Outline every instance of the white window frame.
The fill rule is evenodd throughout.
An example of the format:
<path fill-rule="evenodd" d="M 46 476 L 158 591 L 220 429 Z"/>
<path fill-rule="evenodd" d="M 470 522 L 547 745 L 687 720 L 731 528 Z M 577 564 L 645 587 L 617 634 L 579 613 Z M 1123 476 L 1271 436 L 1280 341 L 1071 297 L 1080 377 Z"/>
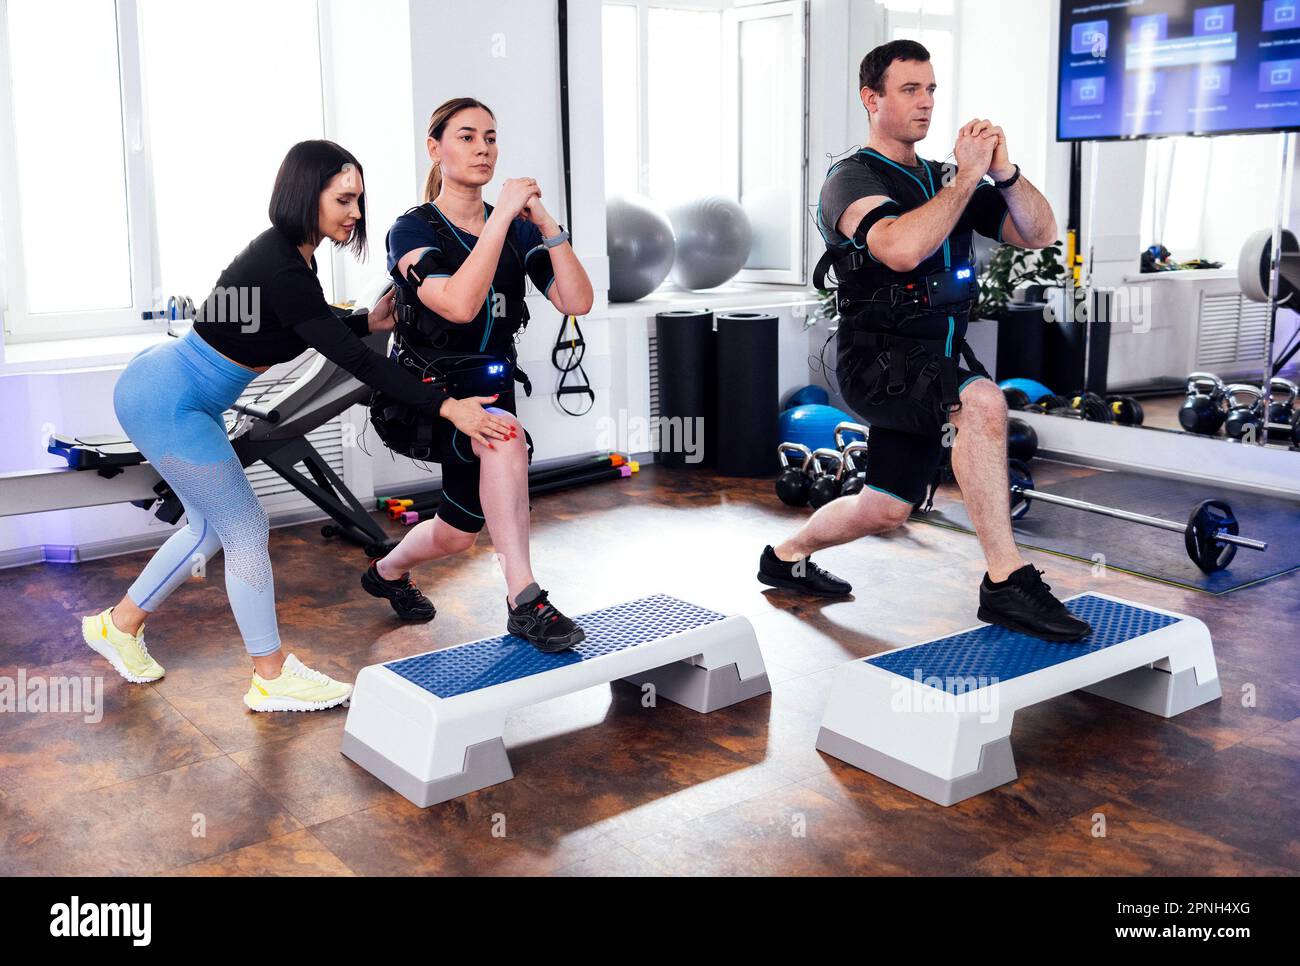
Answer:
<path fill-rule="evenodd" d="M 135 0 L 115 0 L 118 46 L 119 90 L 121 100 L 123 146 L 131 297 L 132 305 L 121 308 L 34 314 L 28 312 L 26 260 L 31 254 L 23 249 L 21 192 L 18 183 L 10 66 L 7 0 L 0 0 L 0 69 L 5 80 L 5 94 L 0 101 L 0 122 L 3 126 L 3 152 L 0 156 L 0 204 L 4 213 L 4 338 L 8 344 L 87 336 L 147 332 L 163 329 L 166 323 L 143 316 L 156 307 L 153 281 L 157 276 L 157 260 L 153 242 L 153 213 L 148 150 L 148 128 L 143 106 L 139 42 L 138 9 Z M 76 273 L 78 258 L 93 257 L 93 240 L 83 239 L 69 244 L 66 251 L 39 254 L 64 261 L 66 272 Z"/>
<path fill-rule="evenodd" d="M 162 290 L 150 145 L 150 128 L 144 94 L 140 11 L 136 0 L 115 0 L 122 123 L 127 222 L 132 305 L 124 308 L 32 314 L 27 309 L 26 252 L 23 245 L 21 191 L 18 182 L 9 51 L 8 0 L 0 0 L 0 77 L 5 81 L 0 97 L 0 265 L 0 313 L 3 317 L 3 340 L 8 345 L 80 338 L 167 332 L 168 320 L 164 317 L 168 294 Z M 47 255 L 63 260 L 67 272 L 77 272 L 77 258 L 93 257 L 93 240 L 81 240 L 64 251 Z M 319 62 L 324 70 L 325 57 L 321 37 L 326 15 L 317 1 L 315 24 Z M 321 78 L 322 136 L 327 136 L 329 91 Z M 335 294 L 342 276 L 332 252 L 331 265 Z M 208 293 L 187 293 L 197 304 Z"/>
<path fill-rule="evenodd" d="M 791 148 L 800 152 L 800 184 L 792 203 L 793 223 L 797 226 L 791 247 L 791 270 L 764 270 L 742 269 L 735 277 L 735 281 L 786 284 L 804 284 L 807 279 L 807 219 L 803 203 L 807 192 L 809 103 L 808 0 L 623 0 L 603 0 L 607 4 L 634 7 L 637 11 L 637 34 L 638 192 L 649 196 L 649 174 L 647 154 L 649 142 L 649 59 L 648 54 L 649 12 L 651 7 L 720 12 L 723 18 L 723 108 L 724 124 L 723 167 L 724 177 L 729 177 L 733 196 L 739 197 L 740 175 L 738 107 L 739 101 L 738 33 L 741 20 L 775 16 L 793 16 L 799 32 L 798 42 L 802 52 L 802 122 L 799 143 Z"/>
<path fill-rule="evenodd" d="M 732 197 L 739 198 L 743 160 L 739 150 L 742 134 L 740 128 L 740 89 L 739 36 L 741 24 L 747 21 L 783 17 L 789 19 L 793 28 L 795 48 L 801 54 L 798 72 L 801 87 L 798 100 L 802 105 L 799 138 L 790 140 L 786 148 L 797 163 L 799 172 L 798 183 L 790 201 L 790 223 L 794 228 L 790 242 L 789 269 L 742 269 L 735 277 L 735 281 L 780 284 L 802 284 L 806 282 L 807 221 L 805 205 L 809 165 L 808 150 L 809 96 L 808 5 L 806 0 L 778 0 L 733 7 L 723 12 L 723 65 L 724 172 L 730 172 Z"/>

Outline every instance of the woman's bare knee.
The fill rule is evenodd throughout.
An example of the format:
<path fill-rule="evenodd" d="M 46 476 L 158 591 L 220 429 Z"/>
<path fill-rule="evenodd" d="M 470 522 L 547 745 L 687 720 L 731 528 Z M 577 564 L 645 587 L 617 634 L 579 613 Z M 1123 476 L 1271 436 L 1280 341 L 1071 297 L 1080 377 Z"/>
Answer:
<path fill-rule="evenodd" d="M 507 459 L 522 454 L 526 465 L 527 459 L 527 444 L 522 425 L 516 416 L 504 410 L 493 407 L 485 407 L 485 411 L 492 413 L 508 423 L 515 433 L 513 437 L 505 440 L 497 439 L 490 439 L 491 447 L 476 440 L 472 441 L 472 450 L 486 466 L 501 462 L 503 457 Z"/>
<path fill-rule="evenodd" d="M 511 427 L 517 431 L 522 431 L 522 425 L 517 416 L 503 409 L 497 407 L 489 406 L 484 408 L 487 412 L 491 413 L 511 425 Z"/>
<path fill-rule="evenodd" d="M 444 550 L 449 553 L 458 553 L 466 551 L 474 545 L 478 536 L 477 532 L 470 532 L 464 531 L 445 523 L 439 518 L 439 526 L 435 538 Z"/>

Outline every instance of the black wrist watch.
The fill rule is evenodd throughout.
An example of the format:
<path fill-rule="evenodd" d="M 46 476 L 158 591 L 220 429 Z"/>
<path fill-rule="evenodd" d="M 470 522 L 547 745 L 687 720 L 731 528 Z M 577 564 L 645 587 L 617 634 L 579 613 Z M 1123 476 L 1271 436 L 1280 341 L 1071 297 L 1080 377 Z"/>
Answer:
<path fill-rule="evenodd" d="M 1019 164 L 1014 164 L 1015 172 L 1011 177 L 1003 181 L 995 181 L 993 186 L 999 189 L 1005 189 L 1011 187 L 1019 180 L 1021 172 Z"/>

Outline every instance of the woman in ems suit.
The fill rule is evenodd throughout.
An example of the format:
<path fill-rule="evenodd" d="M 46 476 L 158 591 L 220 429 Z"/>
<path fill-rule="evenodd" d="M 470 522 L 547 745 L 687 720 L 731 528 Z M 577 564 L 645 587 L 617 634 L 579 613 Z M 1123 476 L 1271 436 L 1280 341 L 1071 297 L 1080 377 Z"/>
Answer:
<path fill-rule="evenodd" d="M 585 632 L 555 607 L 535 580 L 529 556 L 528 467 L 531 453 L 524 430 L 515 415 L 514 382 L 530 385 L 516 368 L 515 337 L 528 320 L 524 301 L 526 278 L 564 315 L 583 315 L 592 308 L 592 287 L 562 228 L 542 205 L 540 188 L 533 178 L 506 179 L 494 207 L 483 201 L 482 188 L 492 180 L 497 162 L 496 119 L 485 105 L 468 97 L 440 104 L 431 117 L 426 144 L 433 165 L 425 185 L 425 203 L 399 217 L 388 234 L 388 266 L 397 286 L 397 320 L 394 352 L 401 363 L 423 378 L 447 378 L 451 397 L 436 417 L 380 395 L 372 406 L 372 422 L 387 445 L 406 456 L 441 463 L 443 493 L 435 518 L 417 524 L 387 556 L 373 561 L 361 581 L 368 593 L 388 599 L 400 618 L 429 620 L 436 610 L 408 577 L 412 567 L 469 549 L 485 524 L 504 568 L 507 589 L 507 632 L 527 639 L 543 651 L 559 651 L 582 641 Z M 488 414 L 481 431 L 468 434 L 458 429 L 474 411 Z"/>

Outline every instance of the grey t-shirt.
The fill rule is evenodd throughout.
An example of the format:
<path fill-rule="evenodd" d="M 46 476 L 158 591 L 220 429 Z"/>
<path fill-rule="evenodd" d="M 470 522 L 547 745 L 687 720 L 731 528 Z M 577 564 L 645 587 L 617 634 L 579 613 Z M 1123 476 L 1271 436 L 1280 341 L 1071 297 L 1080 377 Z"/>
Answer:
<path fill-rule="evenodd" d="M 873 196 L 890 196 L 889 188 L 875 171 L 866 165 L 845 159 L 832 167 L 822 188 L 819 199 L 818 218 L 819 228 L 827 244 L 836 246 L 848 244 L 850 240 L 838 231 L 839 220 L 850 205 L 861 198 Z M 965 217 L 970 218 L 969 227 L 981 235 L 1001 241 L 1004 219 L 1008 210 L 1000 191 L 986 180 L 976 190 L 968 204 Z M 924 163 L 914 166 L 898 165 L 918 179 L 928 193 L 938 192 L 943 184 Z"/>

